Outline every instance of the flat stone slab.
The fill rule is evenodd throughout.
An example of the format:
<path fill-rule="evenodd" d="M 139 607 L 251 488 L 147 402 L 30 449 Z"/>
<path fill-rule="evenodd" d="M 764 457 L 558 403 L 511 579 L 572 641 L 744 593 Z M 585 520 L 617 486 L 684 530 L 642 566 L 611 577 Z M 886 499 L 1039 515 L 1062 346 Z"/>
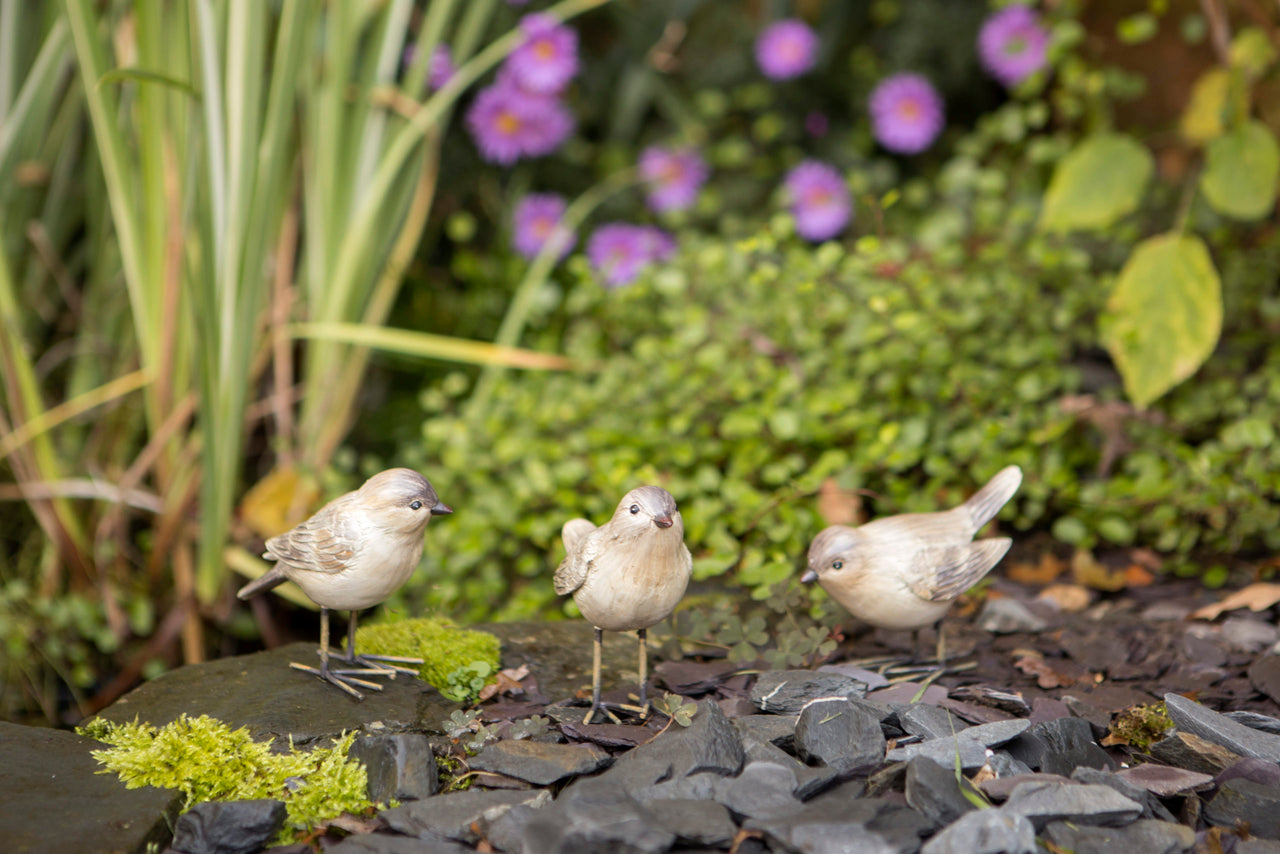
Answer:
<path fill-rule="evenodd" d="M 613 758 L 604 750 L 594 745 L 570 745 L 535 742 L 524 740 L 504 740 L 487 746 L 477 755 L 467 761 L 471 769 L 501 774 L 537 785 L 550 785 L 564 779 L 591 773 L 611 763 Z"/>
<path fill-rule="evenodd" d="M 431 685 L 402 673 L 395 679 L 382 679 L 383 692 L 367 691 L 363 700 L 357 700 L 315 676 L 289 668 L 289 662 L 318 663 L 317 645 L 299 642 L 259 653 L 220 659 L 173 670 L 136 688 L 100 714 L 106 720 L 121 723 L 138 720 L 160 727 L 185 714 L 191 717 L 210 715 L 234 728 L 247 727 L 254 739 L 274 738 L 285 744 L 291 734 L 296 745 L 303 746 L 320 739 L 335 737 L 346 731 L 384 728 L 391 731 L 413 729 L 435 730 L 460 705 L 441 696 Z"/>
<path fill-rule="evenodd" d="M 90 753 L 106 745 L 70 732 L 0 722 L 0 776 L 4 790 L 0 797 L 0 837 L 5 851 L 38 854 L 103 854 L 143 851 L 150 842 L 161 848 L 171 839 L 170 827 L 182 799 L 178 791 L 148 787 L 128 790 L 114 774 L 97 774 L 101 767 Z"/>
<path fill-rule="evenodd" d="M 581 688 L 591 688 L 593 629 L 584 619 L 551 622 L 515 622 L 478 624 L 468 627 L 493 634 L 502 641 L 501 652 L 502 667 L 510 668 L 526 665 L 537 681 L 539 691 L 552 702 L 573 698 Z M 635 690 L 638 670 L 638 640 L 634 634 L 605 631 L 603 635 L 602 670 L 602 686 L 605 691 L 621 688 Z"/>
<path fill-rule="evenodd" d="M 1224 747 L 1243 756 L 1251 756 L 1274 762 L 1280 762 L 1280 736 L 1253 729 L 1237 722 L 1200 704 L 1174 693 L 1167 693 L 1164 698 L 1168 713 L 1179 729 Z"/>

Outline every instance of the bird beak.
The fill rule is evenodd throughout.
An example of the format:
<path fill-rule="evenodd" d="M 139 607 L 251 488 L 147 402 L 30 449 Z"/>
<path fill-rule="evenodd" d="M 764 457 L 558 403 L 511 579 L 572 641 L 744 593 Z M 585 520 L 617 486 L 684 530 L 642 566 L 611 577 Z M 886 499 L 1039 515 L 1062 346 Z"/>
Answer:
<path fill-rule="evenodd" d="M 434 516 L 451 514 L 454 511 L 450 507 L 441 502 L 437 502 L 430 510 L 430 514 Z"/>
<path fill-rule="evenodd" d="M 800 579 L 802 583 L 810 583 L 817 580 L 818 577 L 816 572 L 810 568 L 803 573 Z"/>
<path fill-rule="evenodd" d="M 654 524 L 663 529 L 666 529 L 671 527 L 673 523 L 672 517 L 667 516 L 657 516 L 653 518 Z"/>

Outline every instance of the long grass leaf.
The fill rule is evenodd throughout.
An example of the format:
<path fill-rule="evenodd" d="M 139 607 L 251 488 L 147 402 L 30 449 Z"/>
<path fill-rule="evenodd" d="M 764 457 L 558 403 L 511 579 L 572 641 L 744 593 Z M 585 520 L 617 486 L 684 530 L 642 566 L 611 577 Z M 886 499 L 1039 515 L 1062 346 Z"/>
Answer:
<path fill-rule="evenodd" d="M 416 331 L 353 323 L 301 323 L 291 326 L 290 331 L 294 337 L 359 345 L 404 355 L 437 359 L 445 361 L 475 364 L 492 364 L 527 369 L 546 369 L 563 370 L 581 367 L 564 356 L 514 348 Z"/>

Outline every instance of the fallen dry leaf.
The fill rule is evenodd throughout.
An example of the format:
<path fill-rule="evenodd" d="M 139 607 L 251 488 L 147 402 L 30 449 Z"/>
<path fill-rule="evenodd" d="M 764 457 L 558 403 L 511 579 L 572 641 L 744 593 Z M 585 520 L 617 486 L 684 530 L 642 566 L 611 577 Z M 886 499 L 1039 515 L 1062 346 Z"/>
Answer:
<path fill-rule="evenodd" d="M 1072 556 L 1072 576 L 1076 582 L 1090 588 L 1110 592 L 1114 592 L 1125 589 L 1127 582 L 1124 568 L 1112 570 L 1097 561 L 1089 551 L 1079 548 Z"/>
<path fill-rule="evenodd" d="M 1082 585 L 1060 583 L 1050 585 L 1041 591 L 1036 598 L 1040 600 L 1050 602 L 1061 611 L 1067 613 L 1078 613 L 1086 609 L 1090 603 L 1092 597 L 1090 591 Z"/>
<path fill-rule="evenodd" d="M 495 682 L 484 686 L 479 693 L 479 700 L 483 701 L 499 694 L 505 693 L 514 695 L 524 693 L 524 687 L 520 682 L 529 675 L 527 665 L 522 665 L 518 668 L 504 669 L 498 673 Z"/>
<path fill-rule="evenodd" d="M 1006 570 L 1005 574 L 1009 579 L 1019 583 L 1037 586 L 1051 585 L 1062 574 L 1066 567 L 1063 561 L 1049 553 L 1044 553 L 1036 564 L 1026 563 L 1015 563 Z"/>
<path fill-rule="evenodd" d="M 855 491 L 842 489 L 833 477 L 828 477 L 822 484 L 819 490 L 817 505 L 818 512 L 827 525 L 855 525 L 860 524 L 862 505 L 860 496 Z"/>
<path fill-rule="evenodd" d="M 1191 613 L 1191 617 L 1198 619 L 1213 620 L 1224 612 L 1247 607 L 1256 612 L 1269 608 L 1280 602 L 1280 583 L 1257 582 L 1249 585 L 1227 596 L 1219 602 L 1203 607 Z"/>
<path fill-rule="evenodd" d="M 1036 677 L 1038 686 L 1043 689 L 1049 689 L 1073 685 L 1076 681 L 1073 675 L 1061 673 L 1053 668 L 1043 657 L 1036 654 L 1029 654 L 1014 660 L 1014 666 L 1022 672 Z"/>
<path fill-rule="evenodd" d="M 1124 571 L 1125 586 L 1130 588 L 1150 586 L 1156 579 L 1156 575 L 1149 569 L 1141 565 L 1135 563 L 1128 566 Z"/>

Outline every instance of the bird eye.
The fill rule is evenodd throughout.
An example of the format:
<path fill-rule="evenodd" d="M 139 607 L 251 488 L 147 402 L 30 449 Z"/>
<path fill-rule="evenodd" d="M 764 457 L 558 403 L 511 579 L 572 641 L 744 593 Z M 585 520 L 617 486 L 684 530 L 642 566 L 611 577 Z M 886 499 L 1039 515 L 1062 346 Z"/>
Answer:
<path fill-rule="evenodd" d="M 420 510 L 424 506 L 422 501 L 415 499 L 409 505 L 412 510 Z"/>
<path fill-rule="evenodd" d="M 832 565 L 832 569 L 837 570 L 842 569 L 844 564 L 842 560 L 835 560 Z"/>
<path fill-rule="evenodd" d="M 640 513 L 640 508 L 638 504 L 632 504 L 629 509 L 630 513 L 634 515 Z"/>

